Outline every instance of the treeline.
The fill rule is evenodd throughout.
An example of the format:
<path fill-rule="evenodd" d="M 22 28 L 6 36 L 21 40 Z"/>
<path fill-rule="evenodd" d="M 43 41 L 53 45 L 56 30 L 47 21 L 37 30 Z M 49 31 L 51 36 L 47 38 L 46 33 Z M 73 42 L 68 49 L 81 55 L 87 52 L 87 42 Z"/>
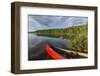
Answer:
<path fill-rule="evenodd" d="M 87 52 L 88 47 L 87 43 L 88 44 L 87 40 L 88 38 L 87 39 L 88 28 L 87 24 L 85 25 L 77 26 L 69 27 L 71 28 L 61 29 L 52 29 L 44 30 L 40 30 L 33 32 L 36 33 L 38 35 L 47 36 L 60 38 L 69 39 L 69 44 L 68 48 L 76 50 L 76 51 Z"/>

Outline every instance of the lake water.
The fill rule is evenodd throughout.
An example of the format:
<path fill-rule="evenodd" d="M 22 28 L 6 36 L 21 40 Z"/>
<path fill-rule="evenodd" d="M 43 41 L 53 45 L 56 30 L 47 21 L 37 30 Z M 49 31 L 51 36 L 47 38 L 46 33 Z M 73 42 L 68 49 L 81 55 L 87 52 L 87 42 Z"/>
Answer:
<path fill-rule="evenodd" d="M 63 39 L 50 37 L 42 36 L 38 36 L 32 33 L 29 33 L 28 36 L 28 60 L 46 60 L 47 58 L 47 54 L 44 49 L 46 43 L 47 43 L 56 47 L 62 48 L 66 49 L 68 45 L 68 40 L 67 39 Z"/>

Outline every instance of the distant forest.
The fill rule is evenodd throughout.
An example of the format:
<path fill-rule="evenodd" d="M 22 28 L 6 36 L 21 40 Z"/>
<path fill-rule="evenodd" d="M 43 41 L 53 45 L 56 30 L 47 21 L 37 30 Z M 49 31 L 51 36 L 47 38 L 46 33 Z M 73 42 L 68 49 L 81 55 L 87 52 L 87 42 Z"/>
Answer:
<path fill-rule="evenodd" d="M 86 24 L 78 26 L 73 26 L 68 28 L 62 29 L 52 29 L 38 30 L 30 33 L 34 33 L 38 35 L 45 36 L 53 37 L 60 38 L 68 39 L 69 40 L 69 44 L 68 48 L 73 49 L 77 51 L 88 53 L 88 41 L 87 43 L 88 39 L 88 25 Z"/>

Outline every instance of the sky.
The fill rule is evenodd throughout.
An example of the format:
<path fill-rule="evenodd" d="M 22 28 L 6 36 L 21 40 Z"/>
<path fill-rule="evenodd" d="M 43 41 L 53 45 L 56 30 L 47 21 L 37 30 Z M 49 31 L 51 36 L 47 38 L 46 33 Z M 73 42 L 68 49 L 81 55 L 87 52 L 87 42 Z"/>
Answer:
<path fill-rule="evenodd" d="M 29 15 L 28 18 L 28 22 L 29 32 L 38 30 L 47 29 L 61 28 L 66 28 L 74 26 L 78 26 L 82 24 L 87 24 L 88 22 L 88 18 L 86 17 L 82 17 L 68 16 L 57 16 L 43 15 Z"/>

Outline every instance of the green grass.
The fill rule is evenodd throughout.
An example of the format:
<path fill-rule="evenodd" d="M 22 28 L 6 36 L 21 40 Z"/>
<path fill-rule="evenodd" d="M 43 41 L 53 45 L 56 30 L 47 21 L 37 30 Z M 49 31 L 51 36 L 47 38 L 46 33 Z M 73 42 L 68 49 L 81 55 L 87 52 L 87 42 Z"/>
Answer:
<path fill-rule="evenodd" d="M 37 35 L 46 36 L 54 37 L 58 38 L 62 37 L 66 39 L 69 39 L 69 44 L 68 48 L 71 49 L 76 50 L 74 51 L 86 52 L 87 54 L 88 50 L 87 52 L 88 48 L 87 50 L 88 46 L 87 44 L 88 44 L 87 40 L 88 42 L 87 38 L 88 40 L 87 35 L 88 29 L 88 25 L 86 24 L 87 25 L 76 26 L 68 28 L 62 29 L 52 29 L 42 30 L 38 30 L 32 33 L 36 33 Z"/>

